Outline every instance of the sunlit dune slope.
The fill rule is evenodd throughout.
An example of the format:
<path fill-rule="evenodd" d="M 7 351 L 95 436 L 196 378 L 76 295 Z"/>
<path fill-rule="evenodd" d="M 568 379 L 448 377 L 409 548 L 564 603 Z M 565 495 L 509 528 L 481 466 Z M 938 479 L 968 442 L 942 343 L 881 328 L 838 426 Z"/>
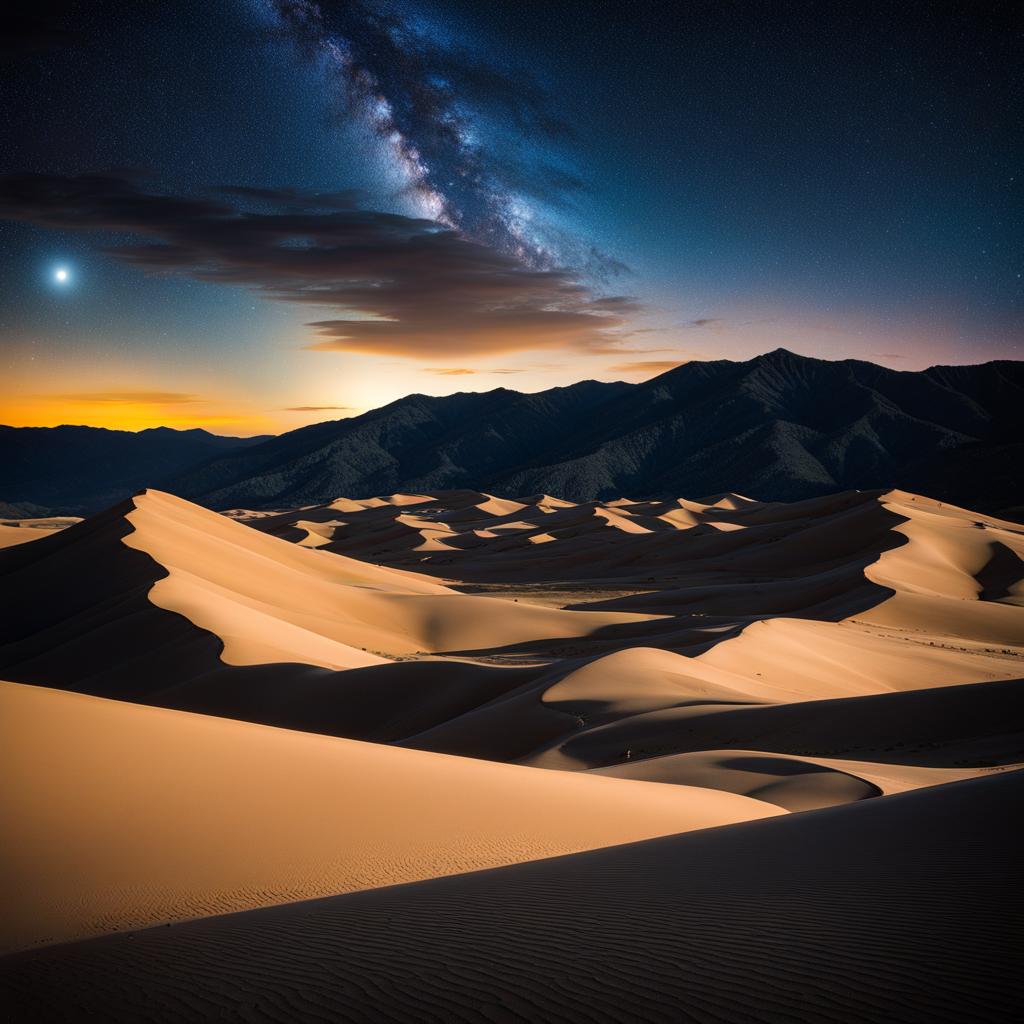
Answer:
<path fill-rule="evenodd" d="M 345 670 L 380 663 L 387 658 L 441 650 L 488 649 L 537 640 L 586 636 L 612 626 L 646 621 L 650 615 L 614 612 L 574 613 L 456 593 L 422 576 L 291 545 L 171 496 L 151 491 L 63 533 L 5 553 L 0 560 L 5 585 L 2 663 L 9 677 L 119 696 L 142 696 L 229 665 L 289 663 Z"/>
<path fill-rule="evenodd" d="M 127 516 L 133 530 L 124 543 L 147 554 L 169 573 L 150 593 L 151 601 L 220 636 L 225 642 L 224 661 L 235 664 L 295 660 L 339 669 L 378 660 L 352 654 L 357 649 L 393 654 L 425 653 L 438 650 L 485 649 L 534 639 L 583 635 L 614 623 L 634 621 L 630 615 L 609 612 L 572 615 L 555 610 L 497 605 L 492 599 L 457 594 L 421 576 L 280 543 L 208 511 L 159 492 L 148 492 L 133 499 L 135 510 Z M 316 658 L 306 645 L 318 645 L 322 640 L 343 645 L 337 661 Z M 289 634 L 288 625 L 302 631 L 299 640 L 268 641 L 275 629 Z"/>
<path fill-rule="evenodd" d="M 0 854 L 0 884 L 7 895 L 0 944 L 6 949 L 460 872 L 781 813 L 772 805 L 728 793 L 549 772 L 274 729 L 4 682 L 0 687 L 0 760 L 3 770 L 0 816 L 13 831 Z"/>

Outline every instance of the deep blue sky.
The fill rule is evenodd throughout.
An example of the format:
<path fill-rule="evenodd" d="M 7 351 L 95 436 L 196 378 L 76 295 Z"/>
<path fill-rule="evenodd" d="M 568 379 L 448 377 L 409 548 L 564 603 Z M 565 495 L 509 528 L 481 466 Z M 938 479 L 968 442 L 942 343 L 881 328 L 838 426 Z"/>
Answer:
<path fill-rule="evenodd" d="M 456 0 L 370 4 L 257 0 L 146 5 L 84 1 L 5 12 L 7 50 L 0 68 L 0 175 L 64 180 L 100 172 L 136 194 L 197 197 L 226 184 L 278 190 L 274 198 L 234 200 L 241 211 L 281 212 L 281 189 L 360 192 L 354 202 L 362 210 L 437 220 L 474 246 L 448 255 L 457 262 L 512 260 L 524 271 L 510 282 L 502 264 L 501 307 L 517 306 L 515 324 L 475 330 L 482 308 L 461 283 L 420 317 L 412 271 L 395 286 L 406 329 L 400 338 L 348 337 L 349 316 L 392 316 L 392 305 L 309 304 L 310 289 L 326 286 L 320 268 L 276 297 L 266 252 L 241 255 L 234 240 L 216 253 L 217 282 L 211 282 L 202 245 L 168 264 L 108 250 L 139 243 L 182 246 L 147 210 L 127 228 L 105 184 L 102 210 L 51 206 L 15 188 L 0 210 L 0 340 L 8 370 L 5 421 L 200 422 L 275 430 L 372 406 L 411 390 L 438 392 L 503 384 L 532 390 L 589 376 L 636 379 L 686 358 L 743 358 L 781 345 L 816 356 L 869 358 L 899 368 L 1020 356 L 1024 347 L 1021 173 L 1024 30 L 1019 5 L 760 3 L 473 3 Z M 532 326 L 555 303 L 569 327 Z M 421 242 L 407 238 L 385 258 L 404 261 Z M 69 269 L 70 284 L 55 283 L 56 266 Z M 374 273 L 393 281 L 382 254 Z"/>

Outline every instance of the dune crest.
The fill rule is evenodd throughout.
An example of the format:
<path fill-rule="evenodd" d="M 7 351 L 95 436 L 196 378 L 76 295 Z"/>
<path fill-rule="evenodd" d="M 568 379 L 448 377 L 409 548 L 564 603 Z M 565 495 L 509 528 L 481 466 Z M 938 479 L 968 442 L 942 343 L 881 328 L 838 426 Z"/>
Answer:
<path fill-rule="evenodd" d="M 134 499 L 135 510 L 126 517 L 134 528 L 124 543 L 147 554 L 169 573 L 154 586 L 149 598 L 160 607 L 183 614 L 196 625 L 218 635 L 224 643 L 223 660 L 230 665 L 294 661 L 341 670 L 380 662 L 380 658 L 366 655 L 366 649 L 394 656 L 449 650 L 494 648 L 531 640 L 584 635 L 618 623 L 640 621 L 648 616 L 608 612 L 576 614 L 525 607 L 499 607 L 492 599 L 458 594 L 420 575 L 288 546 L 161 492 L 148 491 Z"/>

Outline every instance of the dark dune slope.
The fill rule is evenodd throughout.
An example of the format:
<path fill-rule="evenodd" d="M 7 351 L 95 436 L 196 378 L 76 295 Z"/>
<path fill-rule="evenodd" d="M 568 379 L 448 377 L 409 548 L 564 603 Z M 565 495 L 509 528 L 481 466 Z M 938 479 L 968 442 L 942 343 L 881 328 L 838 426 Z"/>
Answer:
<path fill-rule="evenodd" d="M 1020 972 L 1022 904 L 1019 865 L 1006 823 L 1019 815 L 1024 794 L 1024 774 L 1017 772 L 809 813 L 732 826 L 489 871 L 240 914 L 10 956 L 0 966 L 15 1021 L 183 1021 L 478 1021 L 853 1022 L 997 1022 L 1014 1018 L 1024 994 Z"/>

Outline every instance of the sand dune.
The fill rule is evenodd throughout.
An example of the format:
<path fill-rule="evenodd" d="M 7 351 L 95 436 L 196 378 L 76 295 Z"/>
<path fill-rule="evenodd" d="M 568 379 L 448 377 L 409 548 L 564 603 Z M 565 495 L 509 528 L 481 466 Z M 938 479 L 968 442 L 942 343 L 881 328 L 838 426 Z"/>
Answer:
<path fill-rule="evenodd" d="M 754 502 L 736 495 L 717 495 L 699 502 L 681 500 L 550 506 L 524 498 L 504 521 L 466 518 L 487 496 L 460 494 L 450 503 L 444 495 L 401 516 L 386 502 L 331 529 L 327 551 L 351 550 L 390 564 L 481 580 L 488 573 L 487 592 L 528 602 L 545 598 L 547 586 L 569 607 L 643 611 L 664 617 L 635 627 L 616 642 L 551 651 L 548 672 L 405 740 L 408 745 L 565 768 L 631 764 L 639 751 L 673 751 L 670 735 L 712 720 L 712 704 L 722 709 L 800 702 L 820 702 L 902 691 L 1016 679 L 1024 675 L 1024 624 L 1019 597 L 1024 578 L 1024 527 L 901 492 L 852 493 L 791 504 Z M 846 790 L 852 794 L 879 791 L 866 771 Z M 428 543 L 442 520 L 444 552 Z M 286 516 L 258 528 L 282 529 Z M 458 530 L 446 509 L 458 506 Z M 874 747 L 869 729 L 862 739 L 865 750 Z M 722 768 L 722 788 L 735 784 Z"/>
<path fill-rule="evenodd" d="M 32 541 L 67 528 L 80 520 L 76 517 L 50 517 L 46 518 L 11 520 L 0 522 L 0 548 L 10 547 Z"/>
<path fill-rule="evenodd" d="M 148 490 L 101 515 L 0 552 L 0 678 L 0 757 L 5 768 L 0 813 L 17 828 L 0 859 L 8 906 L 0 941 L 9 950 L 200 918 L 199 922 L 8 955 L 0 967 L 24 1020 L 359 1019 L 958 1021 L 1005 1019 L 1010 1005 L 1006 910 L 1019 897 L 1007 835 L 1024 765 L 1024 527 L 902 492 L 847 493 L 788 505 L 740 497 L 571 503 L 544 494 L 512 499 L 474 491 L 347 498 L 296 510 L 218 513 Z"/>
<path fill-rule="evenodd" d="M 134 509 L 126 518 L 134 530 L 124 540 L 128 546 L 144 552 L 169 573 L 149 593 L 156 606 L 179 613 L 224 641 L 223 660 L 231 665 L 293 660 L 337 669 L 357 667 L 380 660 L 366 655 L 366 649 L 390 655 L 450 650 L 495 648 L 530 640 L 582 636 L 613 624 L 637 621 L 640 617 L 620 613 L 598 612 L 577 615 L 529 606 L 503 607 L 489 598 L 459 595 L 419 575 L 280 544 L 268 537 L 160 492 L 148 492 L 133 499 Z"/>
<path fill-rule="evenodd" d="M 942 768 L 879 763 L 863 760 L 847 760 L 731 749 L 664 755 L 593 770 L 594 774 L 618 778 L 709 787 L 748 796 L 793 811 L 809 810 L 987 775 L 992 768 Z"/>
<path fill-rule="evenodd" d="M 1024 528 L 901 492 L 845 494 L 788 505 L 719 494 L 708 499 L 574 504 L 539 495 L 510 501 L 470 490 L 437 495 L 399 494 L 251 518 L 220 516 L 159 492 L 145 492 L 121 508 L 0 558 L 10 600 L 4 618 L 0 670 L 12 679 L 282 726 L 482 758 L 573 770 L 623 766 L 627 776 L 683 781 L 690 772 L 727 792 L 737 788 L 726 752 L 804 759 L 851 752 L 872 764 L 888 764 L 882 727 L 870 723 L 838 745 L 814 739 L 843 701 L 909 690 L 920 694 L 901 710 L 904 732 L 915 735 L 915 705 L 940 706 L 934 690 L 1024 677 L 1024 610 L 1020 603 Z M 801 806 L 811 780 L 825 793 L 805 798 L 822 804 L 882 791 L 868 765 L 848 783 L 807 768 L 779 799 Z M 920 766 L 949 771 L 980 768 L 992 760 L 989 740 L 976 749 L 966 739 L 943 761 L 923 761 Z M 800 743 L 780 747 L 773 731 L 757 733 L 770 706 L 803 721 Z M 999 764 L 1024 760 L 1009 731 L 999 746 Z M 485 582 L 451 586 L 437 581 L 455 571 Z M 779 787 L 770 772 L 748 784 Z M 721 730 L 726 721 L 743 727 L 735 736 Z M 914 775 L 921 785 L 942 775 Z"/>
<path fill-rule="evenodd" d="M 679 706 L 602 723 L 557 737 L 521 757 L 522 762 L 555 769 L 604 767 L 673 754 L 728 749 L 783 753 L 806 757 L 842 758 L 866 762 L 865 771 L 877 764 L 949 768 L 977 768 L 1024 763 L 1024 679 L 923 689 L 827 700 L 786 703 Z"/>
<path fill-rule="evenodd" d="M 771 804 L 712 790 L 607 780 L 574 773 L 554 773 L 274 729 L 4 682 L 0 687 L 1 817 L 17 826 L 0 855 L 0 886 L 8 895 L 0 935 L 0 949 L 14 948 L 461 872 L 781 813 Z"/>
<path fill-rule="evenodd" d="M 1024 773 L 1017 772 L 796 815 L 714 829 L 532 863 L 224 917 L 11 956 L 0 964 L 16 1020 L 203 1021 L 211 1019 L 493 1021 L 801 1021 L 840 1024 L 848 1022 L 992 1022 L 1014 1019 L 1024 996 L 1017 951 L 1022 900 L 1017 852 L 1006 828 L 1024 797 Z"/>
<path fill-rule="evenodd" d="M 140 696 L 155 692 L 161 683 L 176 685 L 227 665 L 294 664 L 340 670 L 379 664 L 384 660 L 447 650 L 487 650 L 520 644 L 585 637 L 615 627 L 650 622 L 653 615 L 602 611 L 575 613 L 457 593 L 425 577 L 281 542 L 236 522 L 159 492 L 144 492 L 129 503 L 38 543 L 9 552 L 0 564 L 5 583 L 7 612 L 2 626 L 3 668 L 9 678 L 85 690 L 110 696 Z M 139 645 L 156 638 L 171 651 L 171 664 L 139 672 Z M 151 689 L 126 681 L 129 675 L 144 676 Z"/>

